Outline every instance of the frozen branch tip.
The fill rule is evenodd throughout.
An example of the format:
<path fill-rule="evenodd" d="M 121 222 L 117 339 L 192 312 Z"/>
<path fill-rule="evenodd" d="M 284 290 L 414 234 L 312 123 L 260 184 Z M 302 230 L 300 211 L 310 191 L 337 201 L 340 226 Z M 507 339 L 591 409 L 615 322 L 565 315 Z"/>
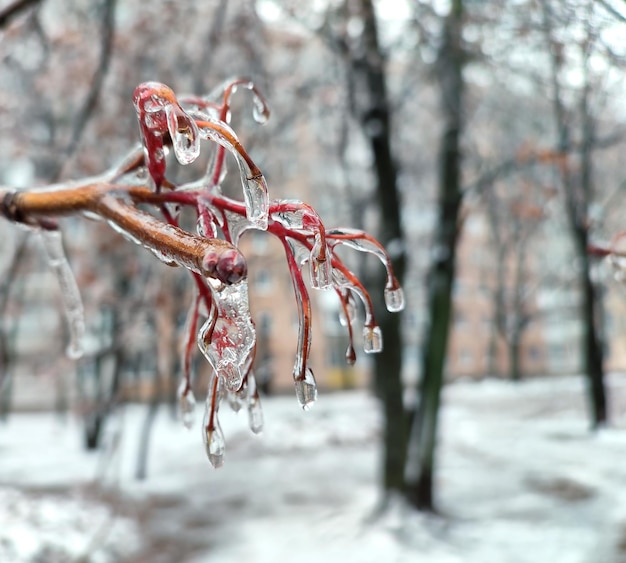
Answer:
<path fill-rule="evenodd" d="M 100 176 L 21 191 L 0 187 L 0 211 L 7 220 L 26 226 L 39 234 L 49 263 L 61 286 L 70 337 L 66 353 L 75 359 L 81 356 L 85 324 L 81 297 L 64 252 L 56 217 L 82 214 L 100 217 L 127 239 L 148 249 L 164 263 L 185 267 L 193 278 L 195 291 L 183 337 L 182 378 L 178 393 L 183 424 L 192 427 L 195 402 L 191 381 L 191 360 L 197 345 L 212 368 L 202 428 L 206 452 L 212 465 L 219 468 L 224 462 L 225 440 L 219 423 L 218 410 L 223 398 L 235 409 L 247 408 L 250 429 L 257 434 L 263 429 L 263 417 L 253 369 L 256 345 L 255 326 L 249 310 L 246 260 L 238 248 L 240 236 L 248 229 L 265 230 L 282 242 L 294 290 L 299 323 L 296 357 L 293 372 L 296 395 L 303 409 L 308 409 L 317 399 L 315 378 L 308 364 L 312 337 L 310 287 L 316 290 L 333 290 L 339 298 L 341 318 L 350 338 L 345 360 L 352 365 L 356 359 L 353 334 L 358 301 L 364 308 L 363 347 L 366 354 L 382 351 L 382 335 L 375 319 L 372 301 L 365 287 L 335 252 L 342 245 L 377 256 L 387 271 L 385 299 L 389 312 L 401 311 L 405 301 L 385 248 L 368 233 L 353 229 L 327 229 L 313 207 L 295 200 L 269 200 L 266 180 L 229 125 L 231 96 L 240 88 L 251 91 L 254 120 L 261 124 L 269 119 L 269 110 L 266 101 L 251 80 L 238 78 L 227 81 L 207 96 L 177 97 L 170 87 L 156 82 L 143 83 L 134 90 L 133 101 L 139 123 L 141 145 L 132 149 L 120 163 Z M 199 157 L 204 141 L 209 141 L 207 150 L 213 151 L 205 172 L 192 182 L 178 185 L 167 178 L 167 155 L 172 151 L 179 164 L 189 165 Z M 241 201 L 222 194 L 226 152 L 230 153 L 238 167 L 243 195 Z M 181 228 L 173 208 L 190 208 L 197 217 L 196 233 Z M 309 285 L 305 281 L 303 271 L 308 271 Z"/>

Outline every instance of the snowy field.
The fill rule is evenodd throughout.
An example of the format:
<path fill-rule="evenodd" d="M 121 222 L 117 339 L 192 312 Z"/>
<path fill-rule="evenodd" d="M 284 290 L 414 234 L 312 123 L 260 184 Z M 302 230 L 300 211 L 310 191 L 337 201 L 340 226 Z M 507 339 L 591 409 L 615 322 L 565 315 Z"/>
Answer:
<path fill-rule="evenodd" d="M 136 406 L 124 408 L 107 429 L 107 451 L 87 455 L 81 448 L 80 426 L 69 417 L 64 423 L 47 414 L 14 415 L 0 430 L 0 563 L 20 562 L 253 563 L 346 563 L 626 563 L 626 376 L 611 378 L 613 427 L 595 435 L 589 434 L 581 378 L 540 379 L 517 385 L 498 381 L 452 384 L 446 389 L 441 432 L 442 443 L 437 481 L 441 516 L 427 517 L 409 512 L 399 501 L 380 518 L 371 517 L 377 502 L 380 420 L 378 404 L 364 392 L 322 395 L 311 412 L 301 412 L 294 397 L 265 399 L 265 433 L 259 437 L 248 432 L 244 412 L 237 417 L 223 408 L 222 417 L 228 447 L 225 467 L 214 471 L 205 458 L 199 428 L 190 432 L 173 422 L 164 406 L 154 424 L 147 481 L 134 479 L 138 440 L 146 409 Z"/>

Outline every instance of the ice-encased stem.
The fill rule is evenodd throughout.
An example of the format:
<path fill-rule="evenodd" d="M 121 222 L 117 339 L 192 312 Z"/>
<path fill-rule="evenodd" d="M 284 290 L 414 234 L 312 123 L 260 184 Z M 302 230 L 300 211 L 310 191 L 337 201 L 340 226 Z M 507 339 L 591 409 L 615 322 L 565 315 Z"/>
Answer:
<path fill-rule="evenodd" d="M 41 230 L 41 238 L 48 263 L 57 278 L 59 284 L 69 331 L 69 340 L 66 350 L 68 357 L 76 359 L 83 355 L 83 342 L 85 330 L 84 308 L 77 283 L 66 257 L 61 232 L 57 230 Z"/>
<path fill-rule="evenodd" d="M 311 302 L 294 254 L 295 250 L 291 241 L 285 240 L 284 242 L 286 255 L 295 293 L 299 320 L 298 341 L 296 359 L 293 372 L 297 398 L 301 406 L 306 410 L 316 400 L 317 394 L 315 379 L 312 372 L 307 365 L 311 343 Z"/>
<path fill-rule="evenodd" d="M 245 203 L 247 219 L 258 229 L 266 230 L 268 226 L 269 204 L 269 198 L 266 181 L 258 168 L 246 152 L 234 132 L 226 123 L 217 121 L 208 120 L 196 122 L 203 137 L 212 140 L 228 150 L 235 158 L 239 168 Z"/>

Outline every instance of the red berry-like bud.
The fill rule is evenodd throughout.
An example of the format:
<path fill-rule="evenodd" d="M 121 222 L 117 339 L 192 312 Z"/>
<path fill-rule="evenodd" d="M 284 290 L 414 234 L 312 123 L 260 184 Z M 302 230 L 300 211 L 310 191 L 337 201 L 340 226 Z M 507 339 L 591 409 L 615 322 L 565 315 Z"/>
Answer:
<path fill-rule="evenodd" d="M 224 252 L 220 256 L 215 269 L 216 276 L 222 281 L 227 284 L 232 284 L 238 282 L 246 276 L 247 272 L 247 265 L 244 257 L 238 250 L 233 248 Z"/>
<path fill-rule="evenodd" d="M 203 274 L 211 276 L 215 276 L 216 271 L 216 267 L 218 263 L 219 259 L 219 254 L 215 251 L 209 251 L 204 257 L 202 262 Z"/>

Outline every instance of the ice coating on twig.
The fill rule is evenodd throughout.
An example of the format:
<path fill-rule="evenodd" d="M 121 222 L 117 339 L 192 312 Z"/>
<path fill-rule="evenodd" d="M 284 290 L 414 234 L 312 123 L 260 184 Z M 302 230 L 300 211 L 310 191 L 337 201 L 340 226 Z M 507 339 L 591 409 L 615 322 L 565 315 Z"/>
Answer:
<path fill-rule="evenodd" d="M 256 335 L 249 311 L 248 298 L 248 285 L 246 279 L 231 285 L 224 285 L 215 291 L 217 314 L 215 319 L 209 318 L 200 329 L 198 336 L 198 344 L 202 353 L 207 359 L 217 374 L 223 381 L 227 390 L 234 392 L 240 388 L 256 344 Z"/>
<path fill-rule="evenodd" d="M 304 228 L 304 210 L 302 206 L 302 202 L 295 200 L 281 200 L 274 202 L 273 206 L 278 209 L 272 213 L 272 219 L 279 222 L 288 229 L 298 230 Z"/>
<path fill-rule="evenodd" d="M 41 238 L 48 263 L 52 269 L 59 283 L 66 318 L 68 323 L 69 341 L 66 350 L 68 357 L 75 359 L 79 358 L 84 354 L 83 341 L 85 333 L 85 324 L 83 304 L 78 286 L 65 254 L 61 232 L 57 230 L 40 230 Z"/>

